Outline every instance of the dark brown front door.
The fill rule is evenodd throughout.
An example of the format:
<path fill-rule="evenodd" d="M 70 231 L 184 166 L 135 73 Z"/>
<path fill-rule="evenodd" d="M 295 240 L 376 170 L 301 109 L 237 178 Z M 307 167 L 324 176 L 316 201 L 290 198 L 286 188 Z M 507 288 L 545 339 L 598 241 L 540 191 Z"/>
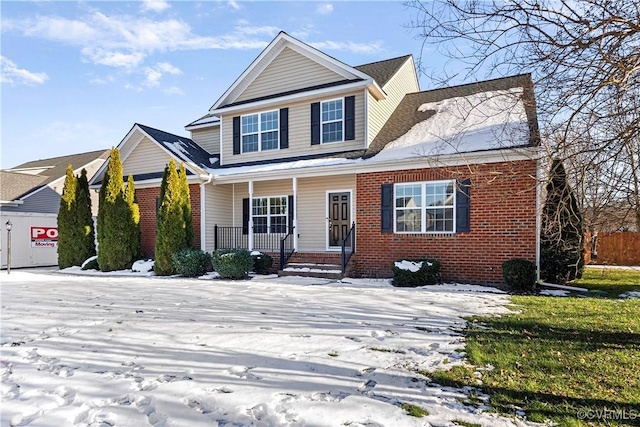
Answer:
<path fill-rule="evenodd" d="M 350 197 L 350 192 L 342 192 L 338 193 L 329 193 L 329 247 L 336 247 L 341 246 L 343 239 L 347 234 L 351 225 L 350 212 L 351 208 Z"/>

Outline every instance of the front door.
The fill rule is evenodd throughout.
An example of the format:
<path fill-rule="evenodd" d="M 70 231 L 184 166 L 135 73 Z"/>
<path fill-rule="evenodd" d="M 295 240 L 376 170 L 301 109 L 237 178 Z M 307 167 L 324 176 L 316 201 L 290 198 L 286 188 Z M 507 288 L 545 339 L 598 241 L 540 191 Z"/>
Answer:
<path fill-rule="evenodd" d="M 335 193 L 328 193 L 329 227 L 328 231 L 329 237 L 329 247 L 341 247 L 342 242 L 349 231 L 351 224 L 351 220 L 350 216 L 351 212 L 351 203 L 350 198 L 351 194 L 348 192 L 337 192 Z"/>

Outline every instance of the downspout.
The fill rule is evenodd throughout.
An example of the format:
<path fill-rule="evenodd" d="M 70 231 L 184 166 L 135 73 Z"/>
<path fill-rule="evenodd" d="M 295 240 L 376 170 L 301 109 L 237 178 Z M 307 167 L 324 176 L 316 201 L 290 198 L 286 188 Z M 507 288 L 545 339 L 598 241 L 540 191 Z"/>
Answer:
<path fill-rule="evenodd" d="M 205 190 L 205 186 L 211 183 L 213 178 L 213 174 L 209 174 L 207 179 L 205 182 L 201 182 L 200 187 L 200 198 L 201 196 L 200 204 L 200 208 L 201 212 L 200 217 L 200 230 L 201 250 L 206 252 L 206 205 Z"/>
<path fill-rule="evenodd" d="M 542 174 L 540 164 L 540 160 L 539 155 L 536 159 L 536 228 L 536 281 L 540 283 L 541 263 L 540 243 L 541 227 L 541 204 L 542 182 Z"/>

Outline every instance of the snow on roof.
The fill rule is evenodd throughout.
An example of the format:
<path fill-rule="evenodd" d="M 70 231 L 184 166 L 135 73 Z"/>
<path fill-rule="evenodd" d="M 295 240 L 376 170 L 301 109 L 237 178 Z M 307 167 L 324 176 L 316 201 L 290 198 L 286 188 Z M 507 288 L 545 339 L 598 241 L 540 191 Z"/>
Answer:
<path fill-rule="evenodd" d="M 282 170 L 299 169 L 317 167 L 354 164 L 364 161 L 361 159 L 353 159 L 330 157 L 329 158 L 311 159 L 292 161 L 285 161 L 277 163 L 263 164 L 225 168 L 207 169 L 207 172 L 217 176 L 226 176 L 243 174 L 248 173 L 255 173 L 270 172 Z"/>
<path fill-rule="evenodd" d="M 187 125 L 187 127 L 211 123 L 215 123 L 220 121 L 220 118 L 217 116 L 206 116 L 193 122 Z"/>
<path fill-rule="evenodd" d="M 422 104 L 417 109 L 421 112 L 434 112 L 428 118 L 416 124 L 406 133 L 388 144 L 376 155 L 367 161 L 381 161 L 406 159 L 421 156 L 434 156 L 522 146 L 528 143 L 530 136 L 524 103 L 522 99 L 523 89 L 519 87 L 506 90 L 488 91 L 465 96 L 449 98 L 441 101 Z"/>

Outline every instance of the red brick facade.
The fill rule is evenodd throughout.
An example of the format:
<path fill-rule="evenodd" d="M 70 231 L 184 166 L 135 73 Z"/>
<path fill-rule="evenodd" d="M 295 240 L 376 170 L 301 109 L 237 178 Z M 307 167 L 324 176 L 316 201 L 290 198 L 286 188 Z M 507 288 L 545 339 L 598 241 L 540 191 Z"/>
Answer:
<path fill-rule="evenodd" d="M 147 257 L 153 257 L 155 252 L 156 230 L 156 201 L 159 197 L 160 190 L 159 186 L 150 188 L 136 189 L 136 195 L 140 209 L 140 222 L 142 246 L 143 253 Z M 189 184 L 190 193 L 192 216 L 194 231 L 194 247 L 200 249 L 200 220 L 201 210 L 200 187 L 198 184 Z"/>
<path fill-rule="evenodd" d="M 439 260 L 442 265 L 441 272 L 443 279 L 448 281 L 459 280 L 467 282 L 502 282 L 502 263 L 511 257 L 523 258 L 535 262 L 536 246 L 536 162 L 533 160 L 443 168 L 421 169 L 357 174 L 357 249 L 356 274 L 360 276 L 377 277 L 392 277 L 391 264 L 399 259 L 427 257 Z M 470 232 L 445 235 L 381 233 L 381 184 L 452 179 L 462 180 L 471 177 Z"/>

